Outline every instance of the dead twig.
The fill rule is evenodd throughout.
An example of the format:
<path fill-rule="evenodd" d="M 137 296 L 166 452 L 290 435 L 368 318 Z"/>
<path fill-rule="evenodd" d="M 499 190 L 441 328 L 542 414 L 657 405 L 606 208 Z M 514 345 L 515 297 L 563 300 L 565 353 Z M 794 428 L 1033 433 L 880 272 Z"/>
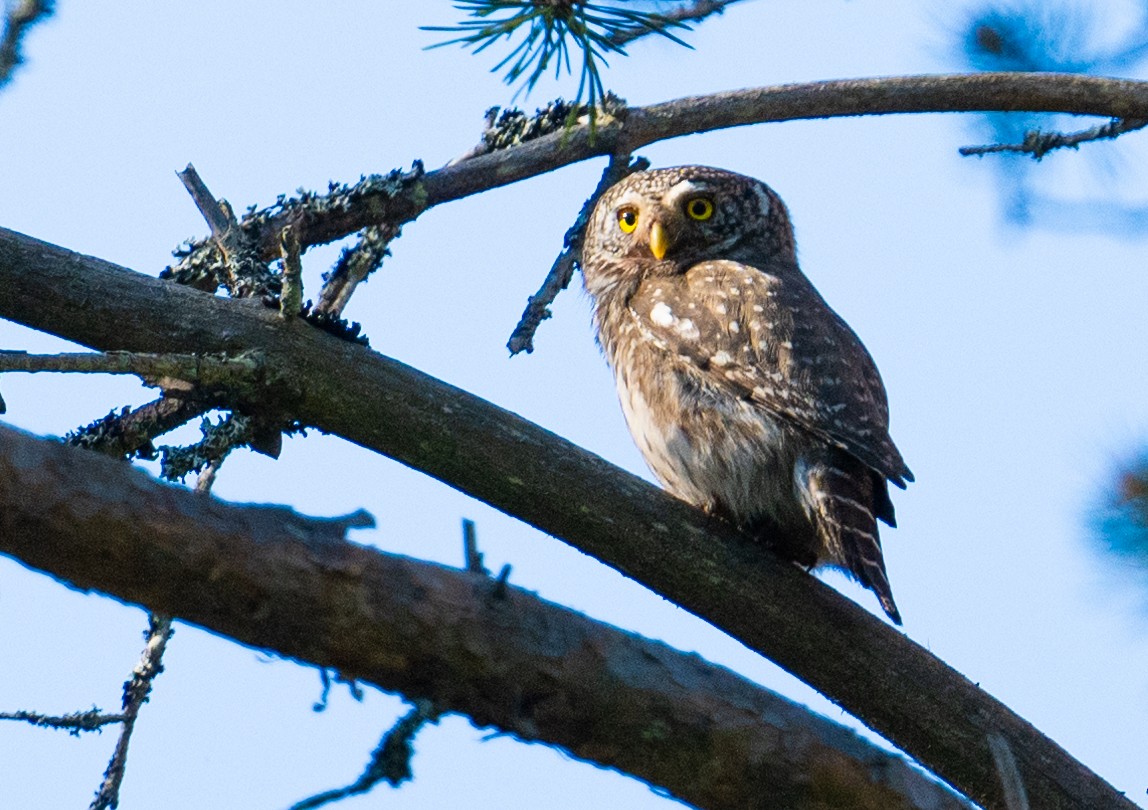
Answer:
<path fill-rule="evenodd" d="M 411 758 L 414 754 L 412 744 L 415 736 L 427 723 L 436 723 L 439 715 L 428 700 L 417 700 L 410 711 L 396 722 L 386 733 L 374 751 L 366 768 L 359 778 L 349 785 L 317 794 L 292 805 L 290 810 L 312 810 L 326 804 L 369 792 L 382 781 L 396 788 L 412 778 Z"/>
<path fill-rule="evenodd" d="M 484 566 L 483 555 L 478 549 L 475 521 L 464 518 L 462 522 L 464 549 L 465 570 L 489 576 L 489 570 Z"/>
<path fill-rule="evenodd" d="M 1002 144 L 961 147 L 958 152 L 963 156 L 980 156 L 997 153 L 1013 153 L 1030 154 L 1037 162 L 1050 152 L 1063 148 L 1078 149 L 1080 144 L 1092 141 L 1116 138 L 1123 134 L 1141 129 L 1148 125 L 1148 118 L 1115 118 L 1102 125 L 1071 133 L 1046 132 L 1039 130 L 1031 130 L 1026 133 L 1022 142 L 1018 144 Z"/>
<path fill-rule="evenodd" d="M 280 294 L 281 281 L 272 275 L 261 255 L 257 238 L 248 232 L 236 218 L 233 210 L 226 200 L 217 200 L 207 187 L 191 163 L 183 170 L 176 173 L 211 230 L 214 257 L 204 257 L 181 282 L 212 292 L 220 286 L 226 287 L 234 298 L 239 298 Z M 285 225 L 277 230 L 278 236 L 286 229 Z"/>
<path fill-rule="evenodd" d="M 649 162 L 641 157 L 631 162 L 629 153 L 622 155 L 614 155 L 590 198 L 585 201 L 574 223 L 565 234 L 563 250 L 555 260 L 541 287 L 534 295 L 529 297 L 525 310 L 506 345 L 512 356 L 524 351 L 530 354 L 533 350 L 533 338 L 542 321 L 552 316 L 549 307 L 560 292 L 567 288 L 572 278 L 575 267 L 580 260 L 582 243 L 589 217 L 598 200 L 605 191 L 629 174 L 649 168 Z"/>
<path fill-rule="evenodd" d="M 117 807 L 119 802 L 119 792 L 125 772 L 129 743 L 140 711 L 150 694 L 154 680 L 163 670 L 161 660 L 172 633 L 172 619 L 168 616 L 153 614 L 149 618 L 149 624 L 144 651 L 130 678 L 124 685 L 123 708 L 123 718 L 120 736 L 95 798 L 90 805 L 89 810 L 106 810 Z"/>
<path fill-rule="evenodd" d="M 302 277 L 301 246 L 294 227 L 288 226 L 281 231 L 280 238 L 283 265 L 282 284 L 279 302 L 280 316 L 286 319 L 297 317 L 301 311 L 303 292 Z"/>
<path fill-rule="evenodd" d="M 90 710 L 57 716 L 47 715 L 29 711 L 21 711 L 0 713 L 0 720 L 11 720 L 25 722 L 38 727 L 65 730 L 74 736 L 79 736 L 82 731 L 100 731 L 104 725 L 123 722 L 125 718 L 125 714 L 107 714 L 94 707 Z"/>

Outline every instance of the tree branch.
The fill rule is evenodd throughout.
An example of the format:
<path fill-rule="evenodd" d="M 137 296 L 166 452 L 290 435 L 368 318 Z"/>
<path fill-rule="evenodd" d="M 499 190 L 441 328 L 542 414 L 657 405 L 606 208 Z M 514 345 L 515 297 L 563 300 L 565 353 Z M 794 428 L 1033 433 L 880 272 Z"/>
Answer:
<path fill-rule="evenodd" d="M 1114 139 L 1124 134 L 1142 129 L 1148 125 L 1148 119 L 1122 119 L 1116 118 L 1106 123 L 1080 131 L 1070 133 L 1046 132 L 1036 129 L 1026 132 L 1023 142 L 1018 144 L 999 144 L 961 147 L 958 151 L 963 156 L 983 156 L 987 154 L 1008 152 L 1028 154 L 1038 161 L 1051 151 L 1063 148 L 1079 149 L 1079 144 L 1097 140 Z"/>
<path fill-rule="evenodd" d="M 418 732 L 428 723 L 437 723 L 440 715 L 429 700 L 418 700 L 407 715 L 399 719 L 384 736 L 372 754 L 368 765 L 358 779 L 344 787 L 325 791 L 295 803 L 289 810 L 310 810 L 357 795 L 369 792 L 382 781 L 396 787 L 413 778 L 411 762 L 414 753 L 412 743 Z"/>
<path fill-rule="evenodd" d="M 489 577 L 384 553 L 343 540 L 346 528 L 369 523 L 362 515 L 333 520 L 310 519 L 285 508 L 238 506 L 160 483 L 126 464 L 0 427 L 0 550 L 83 589 L 93 589 L 185 619 L 248 644 L 339 671 L 345 676 L 430 702 L 436 710 L 458 712 L 516 737 L 559 746 L 577 757 L 629 773 L 698 806 L 713 808 L 788 808 L 811 805 L 818 795 L 849 794 L 870 807 L 959 809 L 970 805 L 853 733 L 722 668 L 588 618 L 511 585 L 496 599 Z M 149 650 L 167 638 L 163 628 L 153 628 Z"/>
<path fill-rule="evenodd" d="M 394 228 L 413 220 L 430 207 L 503 186 L 593 157 L 632 152 L 648 144 L 685 135 L 757 123 L 895 113 L 1017 111 L 1067 113 L 1131 119 L 1148 119 L 1148 82 L 1068 74 L 1038 73 L 984 73 L 963 75 L 934 75 L 825 81 L 748 89 L 687 98 L 599 115 L 593 134 L 587 121 L 509 148 L 458 161 L 433 172 L 395 173 L 323 195 L 311 195 L 247 215 L 240 224 L 266 262 L 280 256 L 279 233 L 286 225 L 293 225 L 303 248 L 337 240 L 370 226 L 383 225 Z"/>
<path fill-rule="evenodd" d="M 118 807 L 120 789 L 126 771 L 127 753 L 139 713 L 150 694 L 154 680 L 163 670 L 161 661 L 168 642 L 173 632 L 171 616 L 154 615 L 149 616 L 149 628 L 140 661 L 133 670 L 130 678 L 124 685 L 121 729 L 114 752 L 105 771 L 104 777 L 89 810 L 106 810 Z"/>
<path fill-rule="evenodd" d="M 38 355 L 20 351 L 0 350 L 0 372 L 55 372 L 129 374 L 138 376 L 145 381 L 160 381 L 180 387 L 177 380 L 210 388 L 225 388 L 232 390 L 242 386 L 254 384 L 264 367 L 259 357 L 251 354 L 233 357 L 219 356 L 215 357 L 191 354 L 158 354 L 123 352 L 94 353 L 86 352 Z"/>
<path fill-rule="evenodd" d="M 38 727 L 65 730 L 74 736 L 86 731 L 101 731 L 103 726 L 123 722 L 125 718 L 123 714 L 107 714 L 94 707 L 89 710 L 63 715 L 54 716 L 28 711 L 0 712 L 0 720 L 8 720 L 25 722 Z"/>
<path fill-rule="evenodd" d="M 284 321 L 257 302 L 222 299 L 161 281 L 0 228 L 0 316 L 101 350 L 208 353 L 258 351 L 306 386 L 285 385 L 276 406 L 303 422 L 399 460 L 579 548 L 705 619 L 809 683 L 980 804 L 999 808 L 1005 804 L 989 741 L 997 733 L 1012 751 L 1034 808 L 1133 808 L 1132 803 L 1018 716 L 925 650 L 814 578 L 777 559 L 729 527 L 576 446 L 500 408 L 363 347 L 334 339 L 296 320 Z M 346 636 L 355 639 L 358 627 L 348 626 Z M 158 593 L 139 601 L 162 600 Z"/>

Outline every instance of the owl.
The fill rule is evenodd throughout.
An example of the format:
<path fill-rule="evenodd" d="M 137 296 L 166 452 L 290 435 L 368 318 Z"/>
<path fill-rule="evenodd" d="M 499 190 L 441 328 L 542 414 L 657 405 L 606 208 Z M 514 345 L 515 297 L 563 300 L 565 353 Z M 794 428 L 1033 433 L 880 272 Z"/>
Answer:
<path fill-rule="evenodd" d="M 792 226 L 784 202 L 765 184 L 749 177 L 698 165 L 635 173 L 608 189 L 592 212 L 583 243 L 581 266 L 586 289 L 592 299 L 599 343 L 615 375 L 620 401 L 632 436 L 654 474 L 669 492 L 769 543 L 776 552 L 808 569 L 818 565 L 838 566 L 874 593 L 891 621 L 902 623 L 887 578 L 876 520 L 896 526 L 887 482 L 903 488 L 913 477 L 889 435 L 887 396 L 873 360 L 851 328 L 831 309 L 798 267 Z"/>

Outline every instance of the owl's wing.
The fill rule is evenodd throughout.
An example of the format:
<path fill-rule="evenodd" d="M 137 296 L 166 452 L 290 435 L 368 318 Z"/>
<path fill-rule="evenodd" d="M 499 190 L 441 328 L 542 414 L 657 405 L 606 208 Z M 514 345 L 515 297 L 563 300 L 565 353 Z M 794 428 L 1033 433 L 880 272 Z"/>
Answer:
<path fill-rule="evenodd" d="M 852 330 L 835 314 L 794 264 L 758 268 L 733 261 L 708 261 L 695 265 L 682 275 L 646 278 L 630 300 L 631 313 L 648 338 L 704 373 L 708 382 L 752 401 L 845 450 L 901 488 L 914 478 L 888 434 L 888 411 L 885 391 L 873 360 Z"/>

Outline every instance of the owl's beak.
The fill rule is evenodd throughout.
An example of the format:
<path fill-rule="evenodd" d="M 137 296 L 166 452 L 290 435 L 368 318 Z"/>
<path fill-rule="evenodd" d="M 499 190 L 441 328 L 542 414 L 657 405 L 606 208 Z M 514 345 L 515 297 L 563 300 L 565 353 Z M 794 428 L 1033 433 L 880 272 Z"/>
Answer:
<path fill-rule="evenodd" d="M 670 239 L 664 227 L 660 221 L 655 220 L 650 227 L 649 238 L 649 246 L 652 253 L 659 261 L 663 259 L 670 245 Z"/>

